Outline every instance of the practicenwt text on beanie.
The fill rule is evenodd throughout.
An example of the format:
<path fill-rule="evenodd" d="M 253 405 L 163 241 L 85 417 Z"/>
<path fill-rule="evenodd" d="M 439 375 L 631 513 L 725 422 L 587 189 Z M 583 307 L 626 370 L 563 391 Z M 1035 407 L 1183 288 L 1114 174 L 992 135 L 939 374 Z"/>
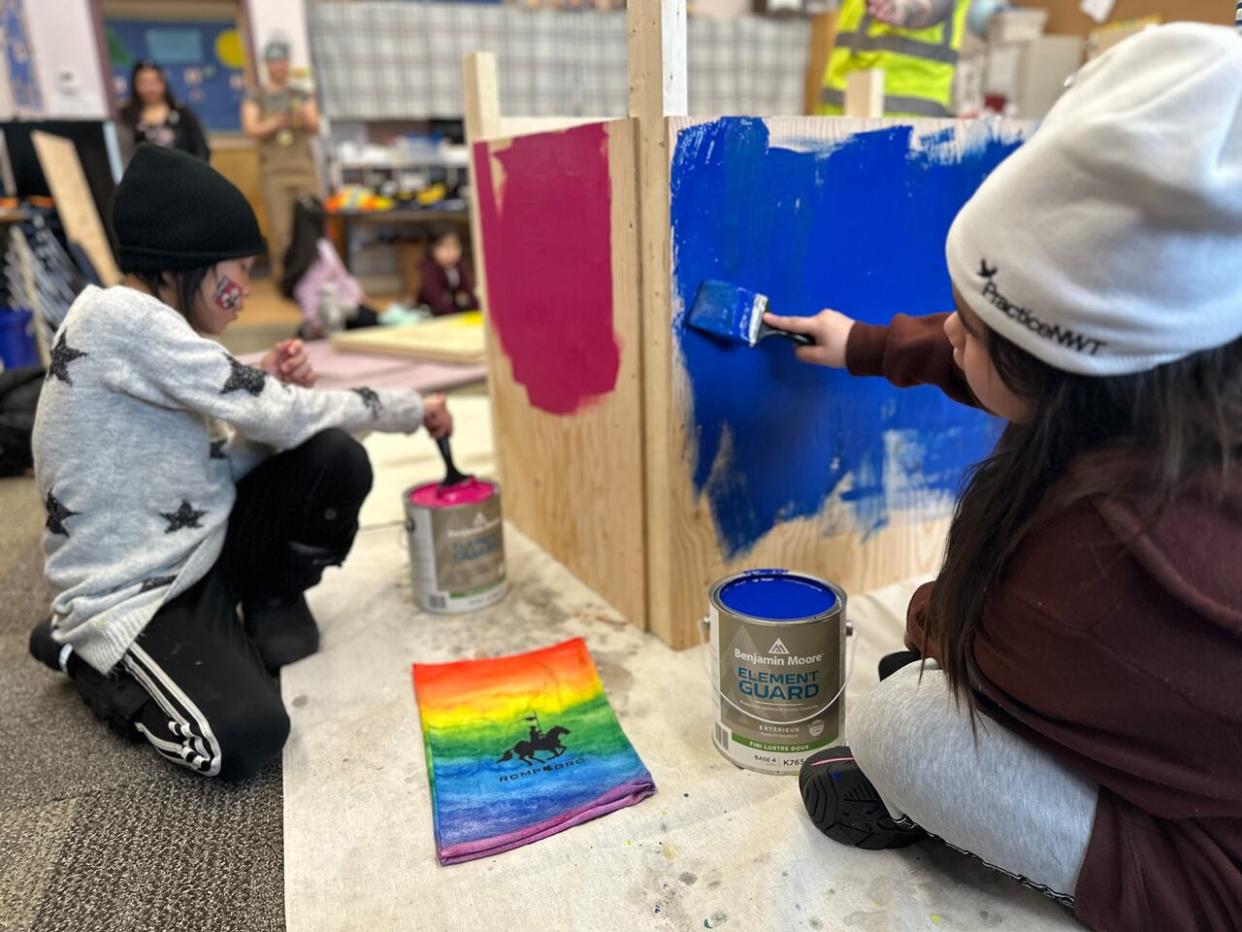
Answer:
<path fill-rule="evenodd" d="M 1242 335 L 1242 37 L 1230 28 L 1180 23 L 1150 29 L 1121 43 L 1084 67 L 1030 140 L 998 167 L 960 212 L 951 228 L 946 247 L 949 270 L 960 295 L 989 327 L 1055 368 L 1098 377 L 1139 372 L 1233 341 Z"/>

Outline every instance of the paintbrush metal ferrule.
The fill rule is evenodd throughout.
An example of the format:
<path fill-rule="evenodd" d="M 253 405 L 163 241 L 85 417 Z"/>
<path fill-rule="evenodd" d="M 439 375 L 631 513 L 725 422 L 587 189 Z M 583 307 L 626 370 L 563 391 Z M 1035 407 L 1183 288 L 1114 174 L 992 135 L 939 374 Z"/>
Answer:
<path fill-rule="evenodd" d="M 765 295 L 755 293 L 753 297 L 748 317 L 746 336 L 746 341 L 750 347 L 754 347 L 760 337 L 760 331 L 763 324 L 763 317 L 767 310 L 768 301 Z"/>
<path fill-rule="evenodd" d="M 761 334 L 763 313 L 767 310 L 767 297 L 752 291 L 723 281 L 710 280 L 702 282 L 689 316 L 689 324 L 694 328 L 725 339 L 754 346 Z"/>

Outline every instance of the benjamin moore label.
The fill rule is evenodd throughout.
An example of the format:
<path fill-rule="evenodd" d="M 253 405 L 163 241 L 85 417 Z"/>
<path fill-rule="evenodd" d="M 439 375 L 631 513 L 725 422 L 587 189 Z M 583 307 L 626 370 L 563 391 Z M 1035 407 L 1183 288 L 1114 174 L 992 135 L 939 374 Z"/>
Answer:
<path fill-rule="evenodd" d="M 407 520 L 412 580 L 419 605 L 426 610 L 436 612 L 457 612 L 472 611 L 489 605 L 501 598 L 506 590 L 501 506 L 498 492 L 480 503 L 440 508 L 427 508 L 409 504 L 407 492 Z"/>
<path fill-rule="evenodd" d="M 494 496 L 475 506 L 431 510 L 429 514 L 435 551 L 436 589 L 458 596 L 480 587 L 494 584 L 503 578 L 503 543 L 500 506 L 498 496 Z"/>
<path fill-rule="evenodd" d="M 716 698 L 718 715 L 713 739 L 724 755 L 740 766 L 775 773 L 796 772 L 810 752 L 837 743 L 842 733 L 844 697 L 835 698 L 843 681 L 843 600 L 827 616 L 805 621 L 761 622 L 734 614 L 713 600 L 709 610 L 712 631 L 713 665 L 720 693 Z"/>

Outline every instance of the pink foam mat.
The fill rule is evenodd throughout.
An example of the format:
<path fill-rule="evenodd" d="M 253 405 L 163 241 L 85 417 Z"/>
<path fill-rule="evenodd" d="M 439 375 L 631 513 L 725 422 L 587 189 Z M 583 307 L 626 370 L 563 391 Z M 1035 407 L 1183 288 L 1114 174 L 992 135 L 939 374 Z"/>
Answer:
<path fill-rule="evenodd" d="M 486 365 L 466 365 L 404 359 L 387 356 L 336 352 L 327 340 L 307 342 L 307 352 L 319 377 L 316 387 L 324 389 L 340 389 L 365 385 L 374 388 L 411 388 L 424 393 L 440 391 L 484 380 L 486 376 Z M 238 357 L 247 365 L 258 365 L 265 353 L 257 352 Z"/>

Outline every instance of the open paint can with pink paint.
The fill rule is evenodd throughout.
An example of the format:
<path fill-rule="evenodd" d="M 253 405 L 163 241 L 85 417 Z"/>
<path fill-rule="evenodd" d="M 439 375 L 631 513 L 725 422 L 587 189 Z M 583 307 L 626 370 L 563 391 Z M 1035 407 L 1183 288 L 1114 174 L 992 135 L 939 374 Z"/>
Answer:
<path fill-rule="evenodd" d="M 412 581 L 416 604 L 425 611 L 446 614 L 471 612 L 494 604 L 507 593 L 503 540 L 503 528 L 499 486 L 491 481 L 472 478 L 452 486 L 431 482 L 407 489 L 403 494 Z"/>

